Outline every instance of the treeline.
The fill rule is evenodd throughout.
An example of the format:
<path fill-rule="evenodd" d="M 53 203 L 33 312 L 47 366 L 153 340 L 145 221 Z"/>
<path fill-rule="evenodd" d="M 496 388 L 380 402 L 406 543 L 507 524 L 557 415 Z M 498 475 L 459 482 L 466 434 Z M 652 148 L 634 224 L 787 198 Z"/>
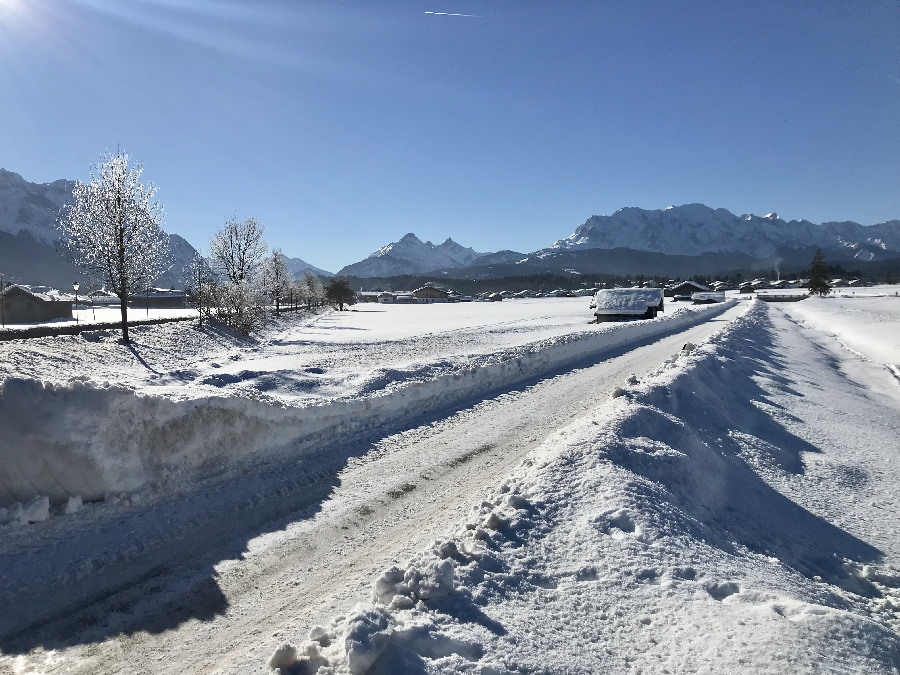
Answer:
<path fill-rule="evenodd" d="M 583 288 L 641 285 L 648 282 L 663 286 L 669 283 L 690 280 L 707 285 L 719 280 L 737 286 L 743 282 L 761 278 L 773 281 L 779 278 L 810 278 L 810 271 L 808 267 L 798 269 L 742 270 L 712 275 L 699 274 L 685 277 L 638 274 L 630 275 L 608 274 L 564 274 L 548 273 L 473 279 L 442 274 L 438 275 L 405 275 L 386 277 L 346 277 L 354 291 L 410 291 L 430 283 L 448 290 L 454 290 L 464 295 L 476 295 L 505 291 L 516 292 L 526 290 L 545 292 L 556 290 L 574 291 Z M 826 263 L 829 278 L 857 279 L 873 283 L 900 283 L 900 259 L 862 264 L 851 268 L 840 264 Z"/>

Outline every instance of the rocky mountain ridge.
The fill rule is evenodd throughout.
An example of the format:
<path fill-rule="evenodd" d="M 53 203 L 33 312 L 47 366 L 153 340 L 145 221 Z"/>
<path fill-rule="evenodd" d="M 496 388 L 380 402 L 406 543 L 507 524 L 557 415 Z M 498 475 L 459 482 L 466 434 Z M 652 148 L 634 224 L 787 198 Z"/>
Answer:
<path fill-rule="evenodd" d="M 869 263 L 900 258 L 900 219 L 868 227 L 852 222 L 830 222 L 818 225 L 806 220 L 784 221 L 775 213 L 758 216 L 752 214 L 736 215 L 723 208 L 715 209 L 702 204 L 688 204 L 659 210 L 648 210 L 635 207 L 622 208 L 609 216 L 592 216 L 568 237 L 558 240 L 549 247 L 527 254 L 512 251 L 478 254 L 449 239 L 440 246 L 421 241 L 411 232 L 395 243 L 383 247 L 364 260 L 342 269 L 339 274 L 367 278 L 434 273 L 449 276 L 462 274 L 473 277 L 512 276 L 549 272 L 558 273 L 597 274 L 607 270 L 611 274 L 682 275 L 686 273 L 714 274 L 731 270 L 769 270 L 783 266 L 797 268 L 807 264 L 816 248 L 821 248 L 832 262 Z M 444 250 L 460 252 L 456 257 L 443 255 Z"/>
<path fill-rule="evenodd" d="M 484 254 L 462 246 L 448 237 L 442 244 L 436 245 L 429 241 L 423 242 L 414 233 L 408 233 L 398 241 L 385 245 L 360 262 L 342 268 L 337 274 L 344 276 L 370 277 L 383 276 L 396 276 L 408 274 L 416 274 L 441 269 L 453 269 L 467 267 Z"/>
<path fill-rule="evenodd" d="M 550 248 L 556 251 L 568 251 L 594 248 L 605 249 L 624 248 L 678 255 L 699 255 L 705 253 L 741 253 L 756 258 L 770 257 L 785 249 L 820 248 L 833 254 L 839 252 L 842 259 L 852 259 L 864 262 L 896 256 L 900 251 L 900 219 L 868 227 L 852 222 L 829 222 L 818 225 L 806 220 L 785 221 L 773 213 L 762 216 L 747 214 L 737 216 L 722 208 L 714 209 L 702 204 L 688 204 L 659 210 L 647 210 L 633 207 L 623 208 L 608 216 L 592 216 L 571 235 L 554 243 Z"/>
<path fill-rule="evenodd" d="M 88 272 L 68 261 L 57 244 L 60 235 L 56 223 L 61 209 L 70 199 L 75 182 L 63 179 L 44 184 L 32 183 L 15 173 L 0 168 L 0 272 L 12 283 L 39 284 L 67 288 L 76 280 L 87 287 L 100 284 Z M 181 287 L 189 275 L 188 271 L 191 260 L 198 251 L 180 235 L 169 234 L 170 253 L 172 257 L 172 264 L 169 270 L 156 281 L 157 285 L 164 287 Z"/>

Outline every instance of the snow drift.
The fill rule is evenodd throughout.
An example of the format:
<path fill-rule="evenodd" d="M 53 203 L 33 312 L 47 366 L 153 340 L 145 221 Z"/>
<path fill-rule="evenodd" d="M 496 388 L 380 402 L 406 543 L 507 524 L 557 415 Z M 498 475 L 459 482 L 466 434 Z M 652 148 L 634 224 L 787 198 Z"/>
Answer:
<path fill-rule="evenodd" d="M 883 564 L 883 552 L 823 517 L 830 507 L 809 510 L 779 491 L 804 478 L 804 455 L 823 452 L 789 431 L 790 420 L 780 418 L 770 390 L 792 386 L 780 357 L 771 347 L 775 330 L 763 303 L 756 303 L 747 315 L 709 345 L 676 353 L 644 384 L 632 382 L 590 419 L 560 430 L 447 537 L 405 565 L 385 570 L 373 583 L 372 598 L 325 626 L 314 626 L 284 672 L 387 673 L 493 673 L 695 672 L 816 673 L 826 664 L 831 673 L 896 673 L 900 663 L 900 572 Z M 856 443 L 859 448 L 889 448 L 897 429 L 888 429 Z M 848 471 L 847 456 L 837 456 L 837 468 Z"/>
<path fill-rule="evenodd" d="M 181 401 L 139 393 L 129 387 L 77 377 L 63 384 L 11 377 L 0 383 L 0 460 L 7 469 L 0 478 L 0 504 L 9 504 L 43 494 L 58 503 L 76 495 L 89 499 L 102 497 L 106 493 L 132 490 L 149 483 L 169 480 L 179 474 L 212 469 L 223 462 L 243 461 L 286 453 L 319 452 L 327 442 L 350 437 L 360 429 L 399 422 L 440 407 L 456 405 L 546 375 L 621 346 L 704 321 L 732 305 L 725 304 L 698 311 L 682 311 L 651 321 L 553 338 L 433 367 L 426 364 L 382 371 L 380 382 L 371 381 L 361 396 L 337 398 L 320 405 L 291 407 L 274 400 L 213 396 Z"/>

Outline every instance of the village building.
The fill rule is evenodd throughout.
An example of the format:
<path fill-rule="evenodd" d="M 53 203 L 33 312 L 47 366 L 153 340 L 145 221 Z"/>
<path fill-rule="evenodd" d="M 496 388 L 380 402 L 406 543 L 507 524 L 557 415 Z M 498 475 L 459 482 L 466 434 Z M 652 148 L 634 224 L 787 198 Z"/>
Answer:
<path fill-rule="evenodd" d="M 725 300 L 725 291 L 709 291 L 707 292 L 701 292 L 693 293 L 691 297 L 693 304 L 708 304 L 724 302 Z"/>
<path fill-rule="evenodd" d="M 140 293 L 136 293 L 129 296 L 128 305 L 131 308 L 183 308 L 185 305 L 185 292 L 182 290 L 150 288 Z"/>
<path fill-rule="evenodd" d="M 0 297 L 0 318 L 3 324 L 21 324 L 40 323 L 60 319 L 73 319 L 73 296 L 45 286 L 14 285 L 6 288 Z"/>
<path fill-rule="evenodd" d="M 689 301 L 694 293 L 702 292 L 706 292 L 710 290 L 707 286 L 693 281 L 687 280 L 667 289 L 665 293 L 666 297 L 670 297 L 675 301 Z"/>
<path fill-rule="evenodd" d="M 423 303 L 448 302 L 448 298 L 449 292 L 427 283 L 426 285 L 413 291 L 413 295 L 418 303 Z"/>
<path fill-rule="evenodd" d="M 625 288 L 599 290 L 595 296 L 592 303 L 597 322 L 655 318 L 658 312 L 663 311 L 664 307 L 663 289 Z"/>

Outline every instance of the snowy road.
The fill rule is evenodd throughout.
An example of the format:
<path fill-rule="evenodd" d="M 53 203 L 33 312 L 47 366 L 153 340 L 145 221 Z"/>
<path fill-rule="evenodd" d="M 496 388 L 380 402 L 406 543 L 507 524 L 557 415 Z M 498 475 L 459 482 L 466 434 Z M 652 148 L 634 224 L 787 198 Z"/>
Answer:
<path fill-rule="evenodd" d="M 14 597 L 29 620 L 0 621 L 1 666 L 18 673 L 234 673 L 265 672 L 264 659 L 284 637 L 300 634 L 314 624 L 350 610 L 380 570 L 425 547 L 451 523 L 460 521 L 531 450 L 571 421 L 587 414 L 630 376 L 651 371 L 686 342 L 699 343 L 746 309 L 741 305 L 696 327 L 633 349 L 618 349 L 602 362 L 567 371 L 466 408 L 443 410 L 417 427 L 382 437 L 368 436 L 332 455 L 333 464 L 256 465 L 243 476 L 213 476 L 194 486 L 189 499 L 141 494 L 106 505 L 80 531 L 49 521 L 42 538 L 11 531 L 10 536 L 30 536 L 30 549 L 18 563 L 34 563 L 33 576 Z M 96 587 L 123 589 L 97 596 Z M 53 560 L 53 569 L 41 569 L 41 560 Z M 54 549 L 62 535 L 67 538 L 65 548 Z"/>

